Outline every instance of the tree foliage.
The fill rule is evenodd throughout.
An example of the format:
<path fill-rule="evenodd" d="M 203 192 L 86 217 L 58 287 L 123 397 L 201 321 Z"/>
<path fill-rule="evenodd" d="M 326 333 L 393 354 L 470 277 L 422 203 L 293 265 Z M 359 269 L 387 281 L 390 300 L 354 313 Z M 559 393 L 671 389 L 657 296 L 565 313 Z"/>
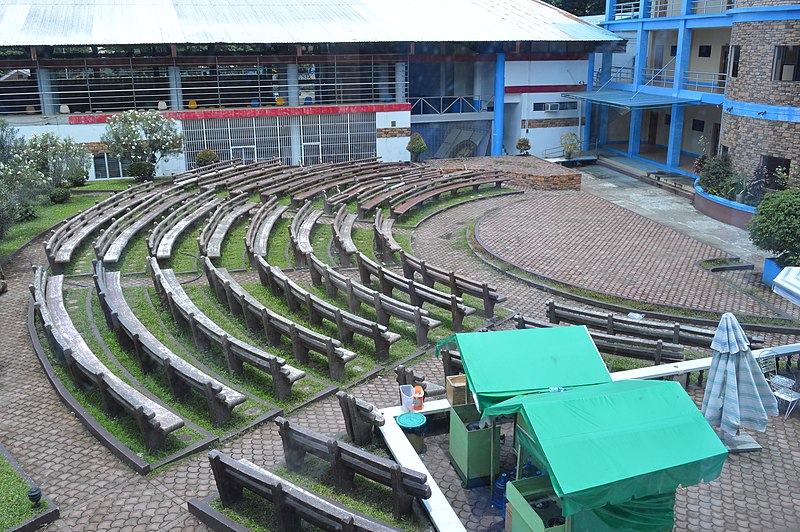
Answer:
<path fill-rule="evenodd" d="M 756 246 L 773 254 L 782 266 L 800 266 L 800 189 L 788 189 L 781 191 L 768 193 L 757 207 L 756 212 L 748 227 L 751 240 Z"/>
<path fill-rule="evenodd" d="M 24 151 L 24 155 L 36 170 L 51 180 L 52 187 L 59 187 L 64 185 L 79 186 L 83 185 L 88 177 L 91 158 L 83 145 L 75 141 L 70 137 L 61 138 L 51 133 L 33 134 L 28 140 Z"/>
<path fill-rule="evenodd" d="M 127 159 L 136 162 L 146 162 L 152 164 L 154 168 L 161 160 L 166 160 L 171 156 L 182 152 L 182 136 L 178 130 L 177 121 L 165 117 L 157 111 L 142 111 L 130 110 L 111 117 L 108 121 L 106 131 L 101 138 L 113 155 L 121 159 Z"/>
<path fill-rule="evenodd" d="M 196 157 L 196 162 L 199 167 L 202 167 L 219 162 L 220 158 L 218 154 L 212 150 L 208 149 L 204 149 L 199 152 Z"/>
<path fill-rule="evenodd" d="M 604 13 L 606 3 L 599 0 L 545 0 L 550 4 L 564 10 L 577 16 L 598 15 Z"/>
<path fill-rule="evenodd" d="M 417 162 L 419 159 L 419 155 L 427 150 L 427 145 L 422 136 L 418 132 L 414 132 L 411 136 L 409 141 L 405 149 L 410 152 L 412 161 Z"/>

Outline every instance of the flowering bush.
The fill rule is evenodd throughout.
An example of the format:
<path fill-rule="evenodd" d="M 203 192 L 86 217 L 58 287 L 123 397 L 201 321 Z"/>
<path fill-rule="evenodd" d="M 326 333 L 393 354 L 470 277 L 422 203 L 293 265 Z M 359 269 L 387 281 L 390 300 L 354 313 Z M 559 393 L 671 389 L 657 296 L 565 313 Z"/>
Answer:
<path fill-rule="evenodd" d="M 176 121 L 165 117 L 157 111 L 142 111 L 130 110 L 111 117 L 108 121 L 106 131 L 101 138 L 113 155 L 121 159 L 127 159 L 137 162 L 144 162 L 152 164 L 154 168 L 162 160 L 167 160 L 171 156 L 182 152 L 182 136 L 178 130 Z"/>
<path fill-rule="evenodd" d="M 51 133 L 35 134 L 28 138 L 23 154 L 37 170 L 50 179 L 52 188 L 66 185 L 77 186 L 83 185 L 88 177 L 89 167 L 91 159 L 84 146 L 69 137 L 61 138 Z"/>

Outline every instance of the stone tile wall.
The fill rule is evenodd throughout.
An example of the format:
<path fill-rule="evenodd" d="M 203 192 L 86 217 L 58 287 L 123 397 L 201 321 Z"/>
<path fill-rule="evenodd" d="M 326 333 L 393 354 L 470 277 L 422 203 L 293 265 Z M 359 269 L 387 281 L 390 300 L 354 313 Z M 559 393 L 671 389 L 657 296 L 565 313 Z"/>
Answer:
<path fill-rule="evenodd" d="M 795 163 L 800 163 L 800 123 L 773 121 L 734 115 L 723 113 L 721 144 L 729 147 L 733 163 L 736 170 L 750 176 L 761 163 L 761 156 L 765 155 L 790 159 Z"/>

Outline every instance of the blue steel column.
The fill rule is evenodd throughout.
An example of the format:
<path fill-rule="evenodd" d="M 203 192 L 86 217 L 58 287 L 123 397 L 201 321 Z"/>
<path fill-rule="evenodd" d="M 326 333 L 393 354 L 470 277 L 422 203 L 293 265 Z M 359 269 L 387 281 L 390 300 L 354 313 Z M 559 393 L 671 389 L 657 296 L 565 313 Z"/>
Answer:
<path fill-rule="evenodd" d="M 301 116 L 297 116 L 291 122 L 290 130 L 291 144 L 291 160 L 293 165 L 301 164 L 303 159 L 302 154 L 302 139 L 300 125 Z M 288 105 L 292 107 L 299 107 L 299 92 L 298 69 L 297 64 L 287 64 L 287 93 Z"/>
<path fill-rule="evenodd" d="M 505 70 L 505 54 L 501 52 L 496 54 L 495 82 L 494 95 L 494 117 L 492 141 L 492 156 L 501 156 L 503 149 L 504 111 Z"/>
<path fill-rule="evenodd" d="M 635 65 L 633 75 L 633 86 L 635 91 L 647 82 L 644 70 L 647 64 L 647 56 L 649 37 L 649 32 L 643 29 L 641 24 L 637 31 L 637 40 Z M 640 144 L 642 120 L 642 110 L 637 108 L 632 108 L 630 115 L 630 124 L 627 155 L 631 156 L 640 153 Z"/>
<path fill-rule="evenodd" d="M 640 150 L 641 129 L 642 123 L 642 108 L 632 108 L 630 114 L 630 123 L 628 145 L 628 149 L 627 154 L 630 156 L 638 154 Z"/>
<path fill-rule="evenodd" d="M 680 164 L 680 155 L 681 151 L 684 121 L 684 114 L 685 106 L 676 104 L 671 107 L 671 116 L 666 164 L 668 167 L 677 168 Z"/>
<path fill-rule="evenodd" d="M 584 115 L 585 124 L 583 127 L 583 140 L 582 151 L 587 151 L 591 149 L 590 143 L 591 129 L 591 122 L 592 104 L 587 100 L 578 100 L 578 106 L 584 105 L 584 109 L 583 113 L 579 113 L 579 116 Z M 596 54 L 590 53 L 588 57 L 588 74 L 586 86 L 586 92 L 588 93 L 593 90 L 594 83 L 594 70 Z M 580 123 L 578 127 L 582 127 Z"/>

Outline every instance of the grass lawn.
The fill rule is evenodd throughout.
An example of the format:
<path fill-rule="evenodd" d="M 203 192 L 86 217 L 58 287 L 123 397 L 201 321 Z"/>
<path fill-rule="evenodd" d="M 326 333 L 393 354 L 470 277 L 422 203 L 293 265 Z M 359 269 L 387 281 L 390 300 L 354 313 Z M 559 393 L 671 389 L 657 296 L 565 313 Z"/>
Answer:
<path fill-rule="evenodd" d="M 230 229 L 222 244 L 221 251 L 221 267 L 229 269 L 249 269 L 249 262 L 247 258 L 244 242 L 244 239 L 249 221 L 248 217 L 241 217 L 239 221 Z"/>
<path fill-rule="evenodd" d="M 194 227 L 184 232 L 178 241 L 173 246 L 171 258 L 167 260 L 165 268 L 171 268 L 176 272 L 192 272 L 202 270 L 199 258 L 199 253 L 197 241 L 200 231 L 200 225 L 196 224 Z"/>
<path fill-rule="evenodd" d="M 329 253 L 333 236 L 332 227 L 329 225 L 321 225 L 317 224 L 312 234 L 311 243 L 317 257 L 325 263 L 335 267 Z"/>
<path fill-rule="evenodd" d="M 268 264 L 284 268 L 293 266 L 293 261 L 292 254 L 288 251 L 289 241 L 289 232 L 290 220 L 285 218 L 280 218 L 274 225 L 268 240 L 267 259 Z"/>
<path fill-rule="evenodd" d="M 74 214 L 92 206 L 97 202 L 107 198 L 108 194 L 91 194 L 89 195 L 73 195 L 67 203 L 58 205 L 48 204 L 37 207 L 36 211 L 37 217 L 32 220 L 13 224 L 8 230 L 0 242 L 0 260 L 4 259 L 37 234 L 62 221 Z"/>
<path fill-rule="evenodd" d="M 118 191 L 125 190 L 130 187 L 137 185 L 136 180 L 129 178 L 123 179 L 105 179 L 88 181 L 86 185 L 74 188 L 73 191 L 83 192 L 84 191 L 109 190 Z"/>
<path fill-rule="evenodd" d="M 49 508 L 47 503 L 42 499 L 39 507 L 34 509 L 27 497 L 27 493 L 30 487 L 24 478 L 20 476 L 11 464 L 0 454 L 0 530 L 7 530 L 17 526 Z"/>

